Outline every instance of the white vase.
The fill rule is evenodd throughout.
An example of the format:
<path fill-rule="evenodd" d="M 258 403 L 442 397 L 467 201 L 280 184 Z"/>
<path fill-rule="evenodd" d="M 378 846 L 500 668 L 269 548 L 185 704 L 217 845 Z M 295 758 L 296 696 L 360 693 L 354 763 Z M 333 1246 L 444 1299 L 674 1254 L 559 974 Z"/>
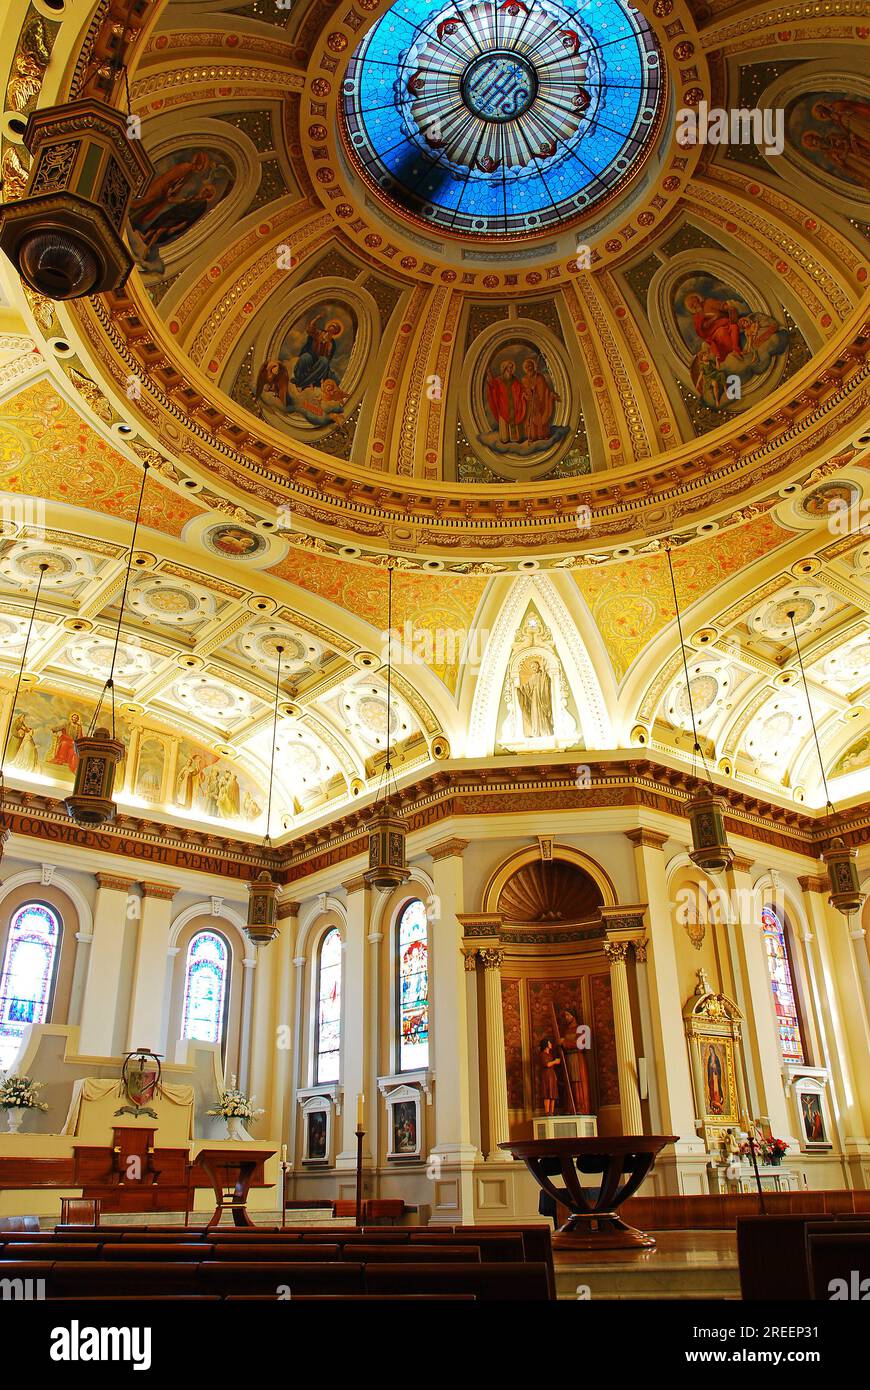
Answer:
<path fill-rule="evenodd" d="M 23 1125 L 26 1111 L 24 1107 L 11 1107 L 7 1109 L 7 1128 L 9 1133 L 18 1133 Z"/>
<path fill-rule="evenodd" d="M 235 1116 L 225 1118 L 229 1139 L 238 1141 L 253 1142 L 253 1137 L 245 1130 L 245 1121 L 241 1117 Z"/>

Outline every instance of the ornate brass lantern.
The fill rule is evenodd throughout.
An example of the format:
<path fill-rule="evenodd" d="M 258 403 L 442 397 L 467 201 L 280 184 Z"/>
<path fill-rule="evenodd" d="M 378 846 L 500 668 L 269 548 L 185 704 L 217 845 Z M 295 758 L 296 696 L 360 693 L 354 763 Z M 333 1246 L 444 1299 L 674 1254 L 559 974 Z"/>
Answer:
<path fill-rule="evenodd" d="M 248 882 L 249 899 L 246 926 L 246 934 L 253 944 L 259 946 L 268 946 L 278 933 L 277 916 L 277 894 L 279 886 L 272 878 L 266 869 L 260 871 L 255 879 Z"/>
<path fill-rule="evenodd" d="M 715 872 L 725 871 L 731 864 L 735 854 L 728 842 L 724 822 L 725 800 L 703 789 L 688 801 L 689 818 L 692 832 L 693 848 L 689 856 L 694 863 L 704 870 Z"/>
<path fill-rule="evenodd" d="M 125 753 L 123 742 L 113 737 L 108 728 L 100 727 L 93 733 L 75 740 L 75 748 L 78 760 L 72 794 L 64 800 L 69 815 L 83 824 L 100 824 L 114 819 L 116 808 L 113 798 L 115 772 Z"/>
<path fill-rule="evenodd" d="M 386 806 L 383 813 L 376 815 L 370 824 L 369 835 L 369 867 L 363 874 L 364 881 L 379 889 L 391 889 L 403 883 L 411 874 L 406 864 L 405 842 L 406 838 L 406 827 L 404 819 Z"/>
<path fill-rule="evenodd" d="M 90 97 L 31 113 L 23 139 L 33 159 L 25 197 L 0 208 L 0 246 L 31 289 L 54 300 L 67 300 L 122 287 L 134 262 L 121 237 L 131 198 L 142 194 L 155 170 L 139 139 L 130 139 L 127 115 L 97 98 Z"/>
<path fill-rule="evenodd" d="M 848 917 L 860 910 L 866 896 L 860 889 L 857 866 L 857 851 L 848 847 L 840 836 L 835 836 L 823 856 L 828 872 L 831 891 L 829 901 L 833 907 Z"/>
<path fill-rule="evenodd" d="M 390 784 L 392 779 L 394 792 L 398 790 L 392 768 L 391 754 L 392 714 L 391 688 L 392 680 L 392 643 L 388 641 L 387 652 L 386 732 L 386 760 L 371 819 L 368 824 L 369 868 L 363 872 L 363 879 L 372 886 L 385 890 L 397 887 L 411 875 L 406 863 L 406 825 L 403 817 L 390 803 Z M 392 633 L 392 602 L 393 568 L 390 562 L 388 572 L 388 599 L 387 632 Z"/>

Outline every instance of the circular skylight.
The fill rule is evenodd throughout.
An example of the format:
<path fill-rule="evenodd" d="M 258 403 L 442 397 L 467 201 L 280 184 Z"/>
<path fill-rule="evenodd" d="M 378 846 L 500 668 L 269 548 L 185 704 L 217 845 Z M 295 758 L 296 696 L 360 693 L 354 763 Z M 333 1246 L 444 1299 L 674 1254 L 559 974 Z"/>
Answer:
<path fill-rule="evenodd" d="M 367 181 L 395 207 L 440 230 L 463 236 L 528 236 L 583 217 L 627 178 L 647 149 L 656 126 L 662 92 L 661 57 L 645 18 L 619 0 L 509 0 L 443 4 L 433 10 L 426 0 L 398 0 L 365 37 L 351 58 L 343 88 L 344 139 Z"/>

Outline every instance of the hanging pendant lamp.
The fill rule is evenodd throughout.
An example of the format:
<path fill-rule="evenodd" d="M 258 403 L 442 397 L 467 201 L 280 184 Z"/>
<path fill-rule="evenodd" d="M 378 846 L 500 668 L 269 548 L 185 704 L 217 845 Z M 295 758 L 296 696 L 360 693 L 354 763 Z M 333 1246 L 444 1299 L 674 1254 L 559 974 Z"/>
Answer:
<path fill-rule="evenodd" d="M 668 541 L 665 546 L 678 627 L 678 631 L 693 733 L 693 757 L 696 766 L 699 755 L 706 774 L 707 788 L 702 787 L 690 797 L 687 807 L 692 835 L 693 847 L 689 858 L 702 869 L 713 872 L 725 871 L 733 862 L 734 852 L 728 843 L 724 820 L 726 800 L 716 793 L 699 739 L 684 642 L 680 612 L 671 553 L 671 546 Z"/>
<path fill-rule="evenodd" d="M 857 866 L 857 850 L 849 848 L 841 836 L 835 835 L 830 841 L 822 856 L 828 871 L 830 891 L 829 903 L 848 918 L 861 909 L 866 896 L 860 888 Z M 807 704 L 826 800 L 826 808 L 832 817 L 836 814 L 829 792 L 824 764 L 795 624 L 795 610 L 790 610 L 787 614 L 790 622 Z"/>
<path fill-rule="evenodd" d="M 3 750 L 0 756 L 0 859 L 2 859 L 4 845 L 10 834 L 10 829 L 6 822 L 4 813 L 5 793 L 4 771 L 6 755 L 13 724 L 18 696 L 23 675 L 43 579 L 49 567 L 48 562 L 41 562 L 38 567 L 39 576 L 18 672 L 17 679 L 9 714 L 9 719 L 5 735 Z"/>
<path fill-rule="evenodd" d="M 392 630 L 392 595 L 393 569 L 391 563 L 388 570 L 387 675 L 387 753 L 385 765 L 368 829 L 369 867 L 362 876 L 367 883 L 381 890 L 393 889 L 405 881 L 411 874 L 406 861 L 406 823 L 398 808 L 391 799 L 391 782 L 393 796 L 398 802 L 398 790 L 392 768 L 392 749 L 391 744 L 392 722 L 391 690 Z"/>
<path fill-rule="evenodd" d="M 279 886 L 266 868 L 248 883 L 248 907 L 245 933 L 253 944 L 260 947 L 268 946 L 278 933 L 277 916 L 277 895 Z M 264 851 L 271 847 L 271 841 L 269 835 L 276 749 L 278 707 L 280 688 L 281 660 L 284 649 L 283 645 L 275 645 L 278 657 L 273 716 L 273 726 L 266 827 L 263 845 Z"/>
<path fill-rule="evenodd" d="M 122 288 L 135 262 L 123 240 L 130 200 L 143 194 L 156 172 L 141 140 L 141 121 L 131 113 L 125 51 L 141 26 L 149 0 L 126 0 L 126 10 L 112 16 L 119 21 L 96 39 L 80 97 L 73 101 L 31 112 L 22 138 L 32 160 L 25 197 L 0 207 L 0 245 L 23 280 L 38 293 L 58 302 Z M 126 96 L 126 112 L 111 102 L 123 74 Z"/>
<path fill-rule="evenodd" d="M 98 825 L 113 821 L 117 810 L 113 795 L 116 771 L 125 754 L 124 744 L 115 734 L 115 692 L 113 676 L 118 650 L 128 588 L 149 464 L 145 461 L 121 599 L 109 675 L 96 706 L 87 734 L 75 740 L 77 760 L 73 791 L 64 801 L 69 816 L 85 825 Z M 110 698 L 111 728 L 99 723 L 103 704 L 107 694 Z"/>

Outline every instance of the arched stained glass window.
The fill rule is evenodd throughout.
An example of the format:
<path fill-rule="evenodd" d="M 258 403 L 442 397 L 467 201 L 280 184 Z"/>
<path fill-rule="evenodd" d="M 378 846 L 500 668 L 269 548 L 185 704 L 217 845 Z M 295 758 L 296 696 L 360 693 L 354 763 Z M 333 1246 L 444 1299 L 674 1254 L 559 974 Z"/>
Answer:
<path fill-rule="evenodd" d="M 427 1067 L 429 1058 L 429 1012 L 428 931 L 425 907 L 420 900 L 413 900 L 404 909 L 399 919 L 397 936 L 398 1016 L 399 1022 L 398 1071 L 411 1071 Z"/>
<path fill-rule="evenodd" d="M 338 928 L 332 928 L 323 937 L 318 955 L 317 992 L 317 1024 L 315 1084 L 339 1080 L 340 1070 L 342 959 L 342 943 Z"/>
<path fill-rule="evenodd" d="M 32 902 L 23 905 L 14 913 L 10 925 L 0 978 L 0 1069 L 8 1070 L 16 1054 L 26 1025 L 47 1022 L 56 970 L 62 927 L 59 915 L 45 904 Z"/>
<path fill-rule="evenodd" d="M 230 959 L 229 948 L 224 938 L 215 932 L 206 930 L 198 933 L 190 940 L 187 957 L 183 1001 L 181 1037 L 216 1043 L 222 1041 L 226 1003 L 229 985 Z"/>
<path fill-rule="evenodd" d="M 805 1058 L 784 925 L 774 908 L 767 906 L 762 909 L 762 925 L 767 961 L 777 1018 L 780 1044 L 783 1060 L 787 1062 L 805 1063 Z"/>

